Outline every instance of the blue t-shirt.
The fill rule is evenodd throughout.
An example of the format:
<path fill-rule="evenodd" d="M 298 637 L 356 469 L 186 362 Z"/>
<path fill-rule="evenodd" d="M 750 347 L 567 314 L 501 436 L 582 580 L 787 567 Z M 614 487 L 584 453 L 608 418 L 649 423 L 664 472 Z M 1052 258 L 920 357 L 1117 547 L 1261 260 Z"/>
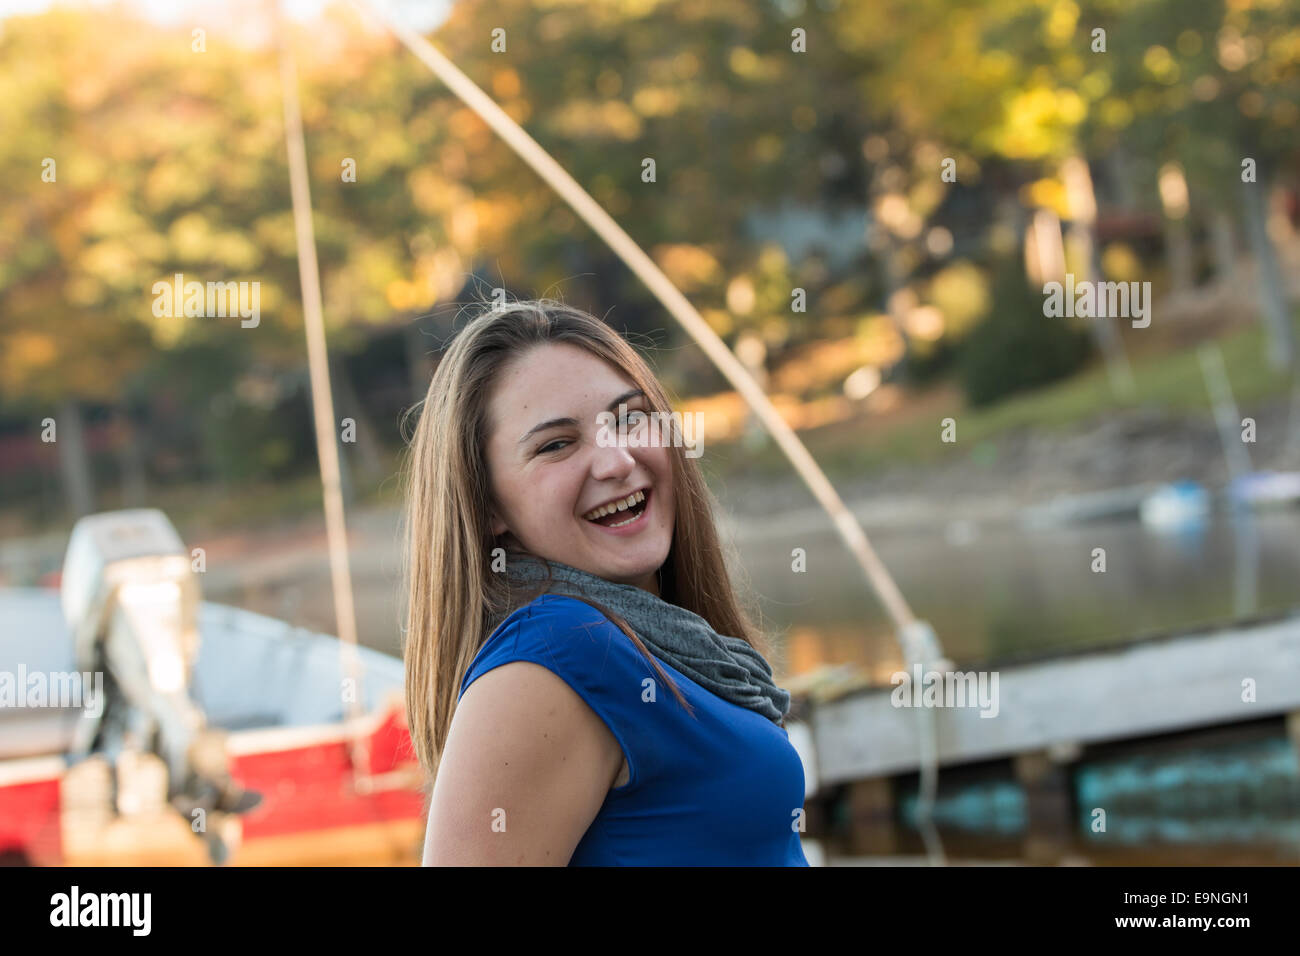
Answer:
<path fill-rule="evenodd" d="M 630 775 L 625 785 L 610 789 L 601 808 L 574 851 L 569 866 L 808 866 L 798 834 L 806 788 L 802 763 L 785 730 L 761 714 L 722 699 L 659 659 L 695 712 L 693 719 L 628 637 L 599 611 L 578 599 L 546 593 L 508 616 L 482 646 L 461 683 L 460 697 L 480 675 L 511 661 L 531 661 L 560 676 L 606 724 L 623 749 Z"/>

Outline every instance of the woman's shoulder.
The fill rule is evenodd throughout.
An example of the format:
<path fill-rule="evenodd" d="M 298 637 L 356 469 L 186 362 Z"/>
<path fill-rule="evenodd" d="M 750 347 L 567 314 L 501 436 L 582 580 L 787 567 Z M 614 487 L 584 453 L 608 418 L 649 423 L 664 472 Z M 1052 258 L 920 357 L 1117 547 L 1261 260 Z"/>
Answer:
<path fill-rule="evenodd" d="M 461 694 L 471 681 L 485 671 L 508 661 L 531 660 L 567 675 L 581 676 L 606 667 L 611 659 L 617 661 L 624 652 L 622 642 L 633 648 L 620 629 L 599 609 L 578 598 L 559 594 L 543 594 L 512 612 L 494 630 L 477 653 L 462 685 Z M 593 651 L 601 651 L 600 655 L 593 660 Z"/>

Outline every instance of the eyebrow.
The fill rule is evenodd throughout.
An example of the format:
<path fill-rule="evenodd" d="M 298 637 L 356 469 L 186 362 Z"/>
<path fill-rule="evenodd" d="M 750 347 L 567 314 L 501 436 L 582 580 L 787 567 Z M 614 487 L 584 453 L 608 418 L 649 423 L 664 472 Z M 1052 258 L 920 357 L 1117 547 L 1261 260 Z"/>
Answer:
<path fill-rule="evenodd" d="M 580 423 L 574 418 L 557 418 L 542 422 L 534 426 L 519 439 L 518 444 L 522 444 L 535 434 L 550 428 L 565 426 L 575 426 Z M 611 401 L 607 409 L 611 412 L 619 405 L 635 397 L 644 397 L 644 392 L 640 389 L 632 389 L 620 395 Z"/>

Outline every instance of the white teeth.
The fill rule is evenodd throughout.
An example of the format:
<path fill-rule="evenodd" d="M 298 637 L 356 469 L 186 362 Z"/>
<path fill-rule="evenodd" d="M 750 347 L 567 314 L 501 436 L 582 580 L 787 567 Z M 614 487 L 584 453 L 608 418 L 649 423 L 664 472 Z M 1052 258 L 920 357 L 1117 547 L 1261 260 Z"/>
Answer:
<path fill-rule="evenodd" d="M 602 506 L 582 516 L 587 520 L 595 520 L 605 515 L 618 511 L 624 511 L 645 499 L 644 492 L 638 491 L 624 499 Z M 617 527 L 617 524 L 610 527 Z"/>

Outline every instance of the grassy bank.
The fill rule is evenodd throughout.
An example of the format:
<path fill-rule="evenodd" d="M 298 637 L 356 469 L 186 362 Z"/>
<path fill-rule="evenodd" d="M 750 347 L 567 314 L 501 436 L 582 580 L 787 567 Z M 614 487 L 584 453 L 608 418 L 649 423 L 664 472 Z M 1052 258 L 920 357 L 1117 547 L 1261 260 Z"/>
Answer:
<path fill-rule="evenodd" d="M 1099 361 L 1078 375 L 1044 388 L 1024 393 L 985 408 L 968 408 L 958 389 L 948 384 L 909 396 L 901 410 L 882 416 L 868 415 L 803 432 L 799 435 L 830 477 L 864 474 L 891 464 L 925 465 L 955 454 L 968 456 L 973 446 L 1019 429 L 1064 431 L 1116 414 L 1143 408 L 1177 416 L 1205 418 L 1212 413 L 1195 346 L 1176 351 L 1132 357 L 1135 392 L 1129 397 L 1118 397 L 1111 388 L 1105 368 Z M 1218 340 L 1236 401 L 1244 416 L 1257 404 L 1287 396 L 1292 381 L 1288 375 L 1272 368 L 1266 359 L 1264 333 L 1254 325 L 1233 331 Z M 755 451 L 734 443 L 715 446 L 715 459 L 729 481 L 754 473 L 772 476 L 789 473 L 790 465 L 772 442 Z M 941 421 L 951 416 L 956 422 L 956 443 L 941 442 Z"/>

